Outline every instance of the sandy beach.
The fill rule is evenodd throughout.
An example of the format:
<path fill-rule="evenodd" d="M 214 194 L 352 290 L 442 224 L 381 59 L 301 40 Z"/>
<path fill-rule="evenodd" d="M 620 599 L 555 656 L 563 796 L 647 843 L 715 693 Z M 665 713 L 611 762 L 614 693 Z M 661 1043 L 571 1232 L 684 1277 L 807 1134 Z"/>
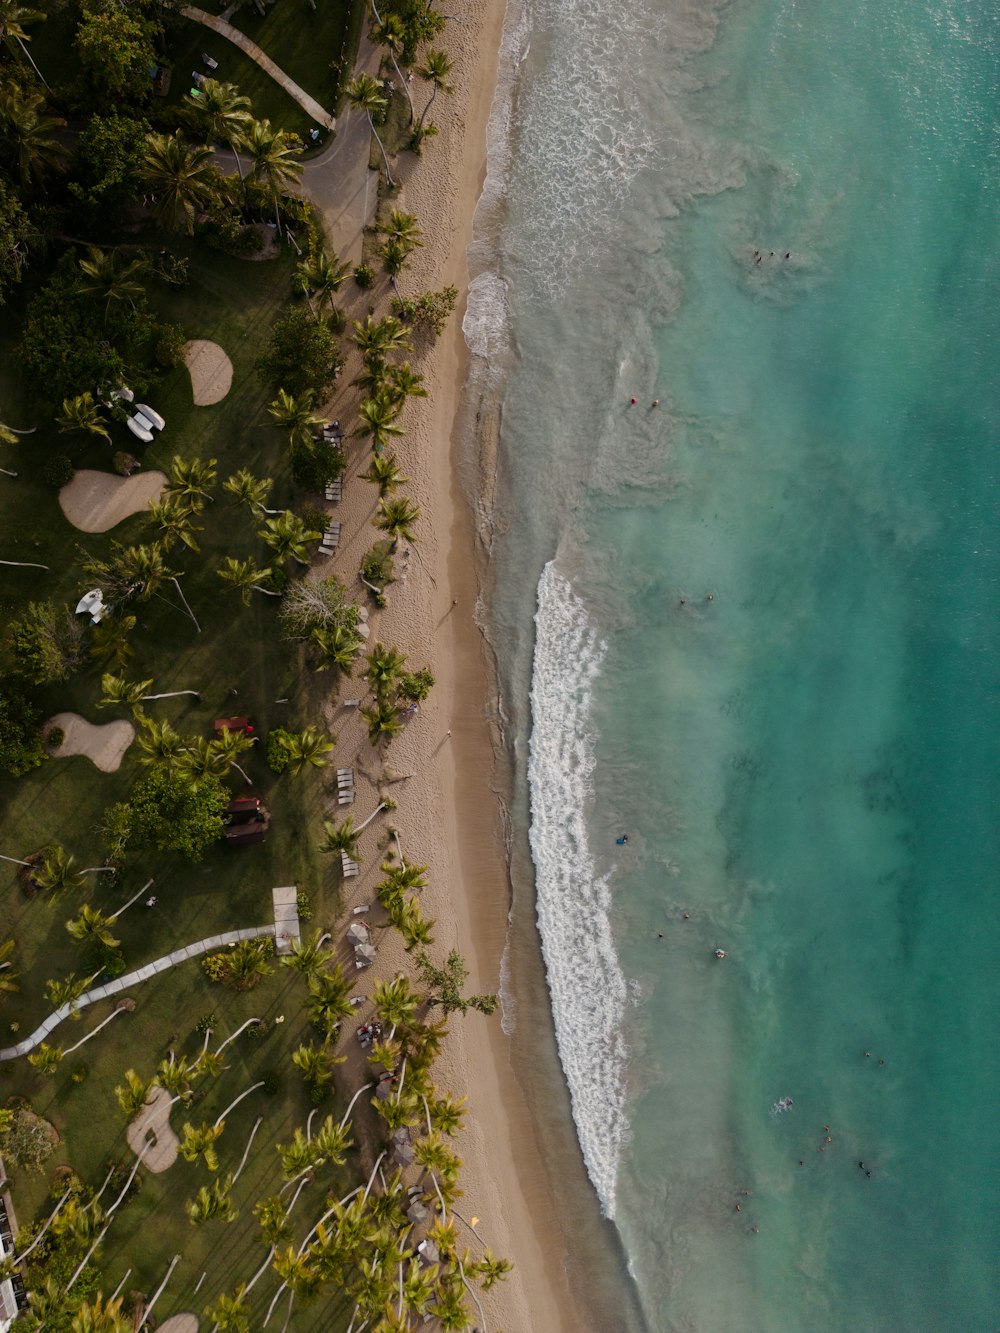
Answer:
<path fill-rule="evenodd" d="M 384 794 L 398 801 L 398 809 L 375 820 L 362 837 L 362 875 L 347 885 L 347 907 L 373 900 L 388 827 L 397 829 L 406 861 L 429 866 L 423 909 L 435 922 L 435 957 L 457 946 L 470 966 L 469 992 L 498 990 L 510 894 L 498 802 L 490 786 L 494 765 L 490 721 L 496 705 L 482 638 L 474 620 L 477 593 L 472 516 L 458 484 L 456 458 L 475 443 L 459 438 L 456 417 L 468 363 L 461 325 L 468 279 L 466 253 L 486 165 L 486 139 L 503 19 L 502 5 L 475 0 L 448 27 L 444 42 L 454 62 L 452 97 L 438 96 L 433 112 L 441 133 L 426 141 L 422 157 L 403 154 L 393 168 L 400 184 L 390 203 L 418 216 L 425 243 L 399 281 L 406 294 L 454 285 L 460 291 L 456 311 L 434 347 L 418 343 L 410 360 L 425 377 L 429 398 L 409 400 L 402 419 L 408 433 L 393 445 L 403 471 L 411 480 L 397 494 L 408 494 L 421 508 L 413 555 L 396 559 L 397 582 L 388 589 L 388 607 L 370 612 L 371 640 L 399 646 L 413 670 L 430 665 L 437 683 L 430 697 L 385 753 L 373 751 L 358 713 L 333 705 L 329 722 L 338 738 L 338 763 L 354 762 L 358 778 L 357 822 L 363 821 Z M 468 1115 L 456 1147 L 464 1163 L 460 1214 L 480 1221 L 462 1236 L 474 1257 L 486 1246 L 515 1263 L 513 1274 L 481 1297 L 490 1331 L 579 1330 L 585 1327 L 566 1280 L 562 1235 L 527 1105 L 513 1072 L 499 1017 L 455 1016 L 436 1072 L 439 1086 L 468 1096 Z M 379 535 L 370 523 L 377 505 L 376 489 L 357 475 L 367 468 L 368 451 L 354 443 L 337 518 L 343 523 L 341 550 L 330 566 L 351 584 L 362 556 Z M 412 965 L 396 932 L 375 930 L 379 958 L 359 991 Z M 382 280 L 369 292 L 342 292 L 348 320 L 389 311 L 391 292 Z M 354 350 L 328 410 L 348 428 L 355 418 L 359 391 L 348 387 L 359 366 Z M 362 1055 L 352 1043 L 346 1075 L 365 1076 Z M 412 88 L 419 111 L 430 92 L 415 78 Z M 361 695 L 363 686 L 345 680 L 340 697 Z M 368 920 L 376 927 L 385 918 L 377 903 Z"/>

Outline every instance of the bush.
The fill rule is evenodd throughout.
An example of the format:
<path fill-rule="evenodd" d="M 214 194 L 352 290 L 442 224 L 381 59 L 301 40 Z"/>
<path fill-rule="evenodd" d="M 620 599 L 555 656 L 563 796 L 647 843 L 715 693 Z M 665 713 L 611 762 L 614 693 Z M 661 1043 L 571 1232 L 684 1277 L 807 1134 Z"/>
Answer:
<path fill-rule="evenodd" d="M 65 681 L 78 669 L 84 660 L 84 628 L 81 621 L 66 608 L 58 608 L 51 602 L 29 602 L 24 613 L 11 623 L 6 640 L 16 672 L 31 684 L 38 685 Z"/>
<path fill-rule="evenodd" d="M 182 852 L 193 861 L 201 860 L 209 846 L 225 834 L 222 813 L 230 798 L 228 791 L 217 778 L 205 776 L 193 787 L 184 775 L 171 773 L 162 768 L 155 768 L 133 788 L 128 801 L 111 806 L 106 813 L 102 828 L 105 840 L 114 855 L 121 856 L 128 842 L 133 839 L 141 846 Z"/>
<path fill-rule="evenodd" d="M 243 941 L 235 945 L 228 951 L 210 955 L 203 960 L 203 969 L 211 980 L 228 986 L 237 991 L 249 991 L 274 970 L 268 960 L 274 950 L 274 941 L 269 936 Z"/>
<path fill-rule="evenodd" d="M 436 292 L 425 292 L 415 298 L 394 301 L 394 312 L 418 328 L 422 327 L 430 329 L 435 336 L 440 335 L 448 318 L 454 310 L 459 292 L 455 286 L 448 286 Z"/>
<path fill-rule="evenodd" d="M 63 743 L 65 738 L 65 734 L 62 728 L 57 726 L 50 728 L 45 738 L 45 744 L 49 749 L 56 750 L 60 748 Z"/>
<path fill-rule="evenodd" d="M 141 466 L 140 460 L 130 453 L 123 451 L 119 451 L 114 454 L 112 463 L 115 473 L 121 476 L 128 477 Z"/>
<path fill-rule="evenodd" d="M 218 1025 L 218 1016 L 216 1011 L 210 1011 L 200 1017 L 195 1026 L 195 1032 L 203 1037 L 209 1030 L 214 1031 Z"/>
<path fill-rule="evenodd" d="M 263 1073 L 261 1079 L 263 1094 L 270 1097 L 278 1096 L 283 1086 L 282 1076 L 275 1071 L 270 1070 Z"/>
<path fill-rule="evenodd" d="M 161 324 L 159 328 L 157 341 L 154 350 L 155 358 L 159 365 L 170 368 L 176 367 L 182 363 L 184 347 L 187 340 L 184 330 L 180 326 L 171 324 Z"/>
<path fill-rule="evenodd" d="M 71 459 L 66 454 L 54 454 L 46 462 L 43 468 L 43 479 L 48 486 L 58 489 L 70 482 L 75 474 L 75 468 Z"/>
<path fill-rule="evenodd" d="M 89 1074 L 89 1066 L 86 1064 L 81 1064 L 74 1069 L 71 1074 L 71 1078 L 73 1082 L 79 1084 L 85 1081 Z"/>
<path fill-rule="evenodd" d="M 333 384 L 344 364 L 339 354 L 334 336 L 327 322 L 314 316 L 307 308 L 296 308 L 274 324 L 266 353 L 255 365 L 267 378 L 273 391 L 283 388 L 297 398 L 311 390 L 318 398 Z"/>
<path fill-rule="evenodd" d="M 21 776 L 39 765 L 48 757 L 42 745 L 39 727 L 41 713 L 24 695 L 20 686 L 11 679 L 0 679 L 0 767 L 15 777 Z"/>
<path fill-rule="evenodd" d="M 290 762 L 286 741 L 290 738 L 290 734 L 284 728 L 274 728 L 269 732 L 267 741 L 266 760 L 268 766 L 273 773 L 280 774 L 286 770 Z"/>
<path fill-rule="evenodd" d="M 367 263 L 362 263 L 355 268 L 354 275 L 354 279 L 358 286 L 364 290 L 368 290 L 374 285 L 375 277 L 373 269 Z"/>
<path fill-rule="evenodd" d="M 0 1132 L 0 1151 L 7 1160 L 29 1171 L 40 1171 L 58 1143 L 58 1135 L 52 1124 L 34 1113 L 28 1105 L 19 1105 L 11 1109 L 10 1121 Z"/>
<path fill-rule="evenodd" d="M 245 1034 L 250 1041 L 257 1042 L 261 1041 L 268 1034 L 269 1028 L 267 1024 L 259 1020 L 247 1027 Z"/>
<path fill-rule="evenodd" d="M 312 907 L 309 894 L 304 890 L 299 890 L 296 899 L 298 915 L 301 921 L 309 921 L 312 916 Z"/>
<path fill-rule="evenodd" d="M 385 606 L 384 589 L 394 581 L 394 570 L 391 541 L 385 540 L 375 544 L 363 557 L 360 568 L 361 575 L 369 585 L 373 585 L 377 590 L 373 595 L 378 606 Z"/>

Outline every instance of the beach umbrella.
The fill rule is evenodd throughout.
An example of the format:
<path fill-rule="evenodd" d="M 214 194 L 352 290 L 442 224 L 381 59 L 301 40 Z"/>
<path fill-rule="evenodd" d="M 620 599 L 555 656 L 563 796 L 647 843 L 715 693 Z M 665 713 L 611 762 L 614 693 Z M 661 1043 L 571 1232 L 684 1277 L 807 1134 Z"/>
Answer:
<path fill-rule="evenodd" d="M 428 1208 L 418 1199 L 413 1201 L 406 1214 L 410 1222 L 414 1225 L 419 1225 L 425 1221 L 428 1216 Z M 397 1161 L 401 1160 L 397 1157 Z"/>
<path fill-rule="evenodd" d="M 376 954 L 374 947 L 368 943 L 358 945 L 355 949 L 355 960 L 363 966 L 370 966 L 374 961 Z"/>
<path fill-rule="evenodd" d="M 354 923 L 347 929 L 347 937 L 351 944 L 358 946 L 368 944 L 369 938 L 367 927 L 360 923 Z"/>

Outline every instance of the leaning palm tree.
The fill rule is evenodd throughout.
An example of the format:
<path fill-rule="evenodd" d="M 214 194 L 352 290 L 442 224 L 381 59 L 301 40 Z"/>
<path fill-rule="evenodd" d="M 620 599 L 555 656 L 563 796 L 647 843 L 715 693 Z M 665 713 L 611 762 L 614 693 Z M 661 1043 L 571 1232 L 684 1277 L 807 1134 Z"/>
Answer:
<path fill-rule="evenodd" d="M 249 785 L 252 781 L 242 768 L 236 761 L 239 756 L 252 748 L 255 742 L 255 738 L 238 731 L 230 731 L 228 727 L 223 726 L 220 733 L 210 743 L 211 747 L 221 760 L 229 766 L 235 768 Z"/>
<path fill-rule="evenodd" d="M 190 94 L 185 95 L 184 101 L 189 110 L 190 119 L 204 134 L 206 144 L 221 142 L 226 144 L 234 155 L 240 180 L 244 179 L 238 150 L 246 147 L 247 137 L 253 122 L 250 98 L 240 94 L 237 85 L 203 77 L 199 85 L 197 98 Z"/>
<path fill-rule="evenodd" d="M 384 740 L 387 744 L 404 728 L 395 704 L 387 700 L 379 699 L 370 707 L 359 709 L 360 715 L 367 725 L 369 737 L 374 744 Z"/>
<path fill-rule="evenodd" d="M 140 762 L 146 765 L 161 765 L 168 772 L 173 772 L 186 745 L 185 739 L 166 721 L 160 722 L 144 715 L 140 718 L 141 728 L 137 738 L 139 746 L 144 753 L 140 757 Z"/>
<path fill-rule="evenodd" d="M 414 371 L 408 362 L 404 362 L 399 365 L 390 368 L 388 375 L 390 393 L 399 400 L 401 406 L 409 396 L 428 397 L 428 391 L 423 386 L 424 375 Z"/>
<path fill-rule="evenodd" d="M 277 515 L 285 511 L 266 508 L 266 503 L 273 485 L 272 478 L 257 478 L 247 469 L 240 469 L 223 482 L 223 489 L 233 496 L 237 504 L 245 504 L 254 517 Z"/>
<path fill-rule="evenodd" d="M 123 1307 L 123 1300 L 119 1297 L 105 1299 L 99 1291 L 96 1296 L 83 1302 L 77 1311 L 69 1327 L 72 1333 L 132 1333 L 134 1322 L 131 1316 L 125 1314 Z"/>
<path fill-rule="evenodd" d="M 285 751 L 289 759 L 289 771 L 296 777 L 306 766 L 323 767 L 328 763 L 325 757 L 334 747 L 334 742 L 317 727 L 310 725 L 298 733 L 287 733 L 283 739 Z"/>
<path fill-rule="evenodd" d="M 19 0 L 0 0 L 0 44 L 4 45 L 16 58 L 18 50 L 28 59 L 41 81 L 46 83 L 25 44 L 32 39 L 26 30 L 29 25 L 42 21 L 48 16 L 44 13 L 21 4 Z"/>
<path fill-rule="evenodd" d="M 31 870 L 31 878 L 34 884 L 45 891 L 60 891 L 70 885 L 79 883 L 82 873 L 76 866 L 74 857 L 56 844 L 44 850 L 40 862 Z"/>
<path fill-rule="evenodd" d="M 117 949 L 121 942 L 113 934 L 111 928 L 113 923 L 112 918 L 105 916 L 100 910 L 85 904 L 81 906 L 79 916 L 66 922 L 66 929 L 76 941 L 86 944 L 99 944 L 108 949 Z"/>
<path fill-rule="evenodd" d="M 350 1017 L 354 1011 L 349 997 L 350 985 L 343 976 L 343 972 L 339 964 L 332 971 L 309 975 L 308 980 L 309 997 L 306 1002 L 306 1009 L 311 1022 L 328 1041 L 335 1037 L 343 1020 Z"/>
<path fill-rule="evenodd" d="M 319 975 L 329 957 L 329 952 L 324 946 L 330 937 L 328 932 L 321 933 L 317 928 L 309 939 L 291 939 L 288 953 L 280 959 L 281 964 L 308 977 Z"/>
<path fill-rule="evenodd" d="M 258 535 L 275 554 L 276 559 L 280 562 L 289 557 L 303 565 L 308 565 L 307 545 L 311 542 L 318 541 L 322 534 L 308 529 L 302 519 L 290 513 L 284 513 L 278 517 L 267 519 L 263 528 L 258 531 Z"/>
<path fill-rule="evenodd" d="M 334 667 L 346 675 L 351 675 L 355 659 L 365 646 L 365 641 L 352 627 L 336 623 L 332 628 L 315 627 L 312 631 L 308 642 L 319 651 L 319 663 L 316 668 L 318 672 Z"/>
<path fill-rule="evenodd" d="M 422 79 L 433 84 L 432 94 L 422 112 L 415 131 L 414 140 L 419 145 L 424 133 L 424 122 L 439 91 L 450 93 L 454 90 L 447 80 L 452 68 L 452 62 L 446 51 L 437 49 L 429 49 L 425 55 L 423 64 L 417 67 L 417 72 Z"/>
<path fill-rule="evenodd" d="M 183 1134 L 179 1149 L 185 1160 L 192 1163 L 202 1159 L 208 1170 L 214 1173 L 218 1168 L 218 1158 L 214 1145 L 223 1132 L 224 1126 L 203 1124 L 197 1127 L 185 1122 L 183 1129 Z"/>
<path fill-rule="evenodd" d="M 28 1062 L 43 1076 L 49 1076 L 55 1073 L 64 1058 L 64 1053 L 59 1046 L 50 1046 L 47 1042 L 42 1042 L 35 1051 L 28 1055 Z"/>
<path fill-rule="evenodd" d="M 406 664 L 406 657 L 395 647 L 387 647 L 377 641 L 371 649 L 366 660 L 365 676 L 374 693 L 380 697 L 395 696 L 396 688 L 401 673 Z"/>
<path fill-rule="evenodd" d="M 231 1296 L 225 1293 L 221 1294 L 214 1305 L 206 1308 L 204 1312 L 206 1319 L 211 1320 L 216 1333 L 250 1333 L 249 1301 L 246 1294 L 247 1284 L 240 1284 Z"/>
<path fill-rule="evenodd" d="M 339 826 L 330 821 L 323 820 L 324 839 L 319 847 L 320 853 L 343 853 L 355 860 L 360 859 L 358 851 L 359 830 L 357 830 L 351 817 L 347 816 Z"/>
<path fill-rule="evenodd" d="M 86 255 L 78 260 L 81 277 L 77 280 L 76 289 L 79 294 L 96 298 L 104 302 L 106 318 L 113 303 L 124 302 L 134 308 L 136 303 L 144 294 L 145 290 L 138 277 L 149 269 L 148 261 L 144 258 L 134 258 L 121 265 L 119 261 L 119 253 L 116 249 L 106 250 L 92 245 L 87 247 Z"/>
<path fill-rule="evenodd" d="M 201 1225 L 210 1220 L 215 1220 L 228 1223 L 235 1221 L 239 1212 L 234 1208 L 231 1197 L 232 1175 L 223 1180 L 215 1179 L 209 1187 L 201 1186 L 196 1197 L 184 1206 L 192 1225 Z"/>
<path fill-rule="evenodd" d="M 228 759 L 215 748 L 214 742 L 205 737 L 197 737 L 183 748 L 178 756 L 177 763 L 178 770 L 190 776 L 196 783 L 206 778 L 224 779 L 230 766 Z"/>
<path fill-rule="evenodd" d="M 0 423 L 0 443 L 11 444 L 16 444 L 19 436 L 34 433 L 38 429 L 35 427 L 22 430 L 11 427 L 5 423 Z"/>
<path fill-rule="evenodd" d="M 402 1028 L 411 1025 L 420 1004 L 420 997 L 412 990 L 409 979 L 405 974 L 400 974 L 390 982 L 383 982 L 376 985 L 372 993 L 372 1002 L 380 1018 L 390 1027 Z"/>
<path fill-rule="evenodd" d="M 192 696 L 200 700 L 200 692 L 188 689 L 154 694 L 147 693 L 153 684 L 153 680 L 137 681 L 129 681 L 122 676 L 105 673 L 101 679 L 102 698 L 98 701 L 98 707 L 119 706 L 123 704 L 130 706 L 137 715 L 141 717 L 143 711 L 139 706 L 142 702 L 182 696 Z"/>
<path fill-rule="evenodd" d="M 309 390 L 297 398 L 280 389 L 277 397 L 268 406 L 268 413 L 274 419 L 278 426 L 288 429 L 290 445 L 311 443 L 317 430 L 329 424 L 328 419 L 315 415 L 312 410 L 314 394 Z"/>
<path fill-rule="evenodd" d="M 179 541 L 196 553 L 200 550 L 195 534 L 205 530 L 193 524 L 193 514 L 198 511 L 193 509 L 177 494 L 168 489 L 164 493 L 164 498 L 160 500 L 151 499 L 148 503 L 149 512 L 154 523 L 158 524 L 162 531 L 161 541 L 164 550 L 170 551 Z"/>
<path fill-rule="evenodd" d="M 212 148 L 188 145 L 179 130 L 172 134 L 154 133 L 147 135 L 147 149 L 140 169 L 143 182 L 155 197 L 154 209 L 159 220 L 168 228 L 193 234 L 195 216 L 208 206 L 218 192 L 218 179 Z"/>
<path fill-rule="evenodd" d="M 110 441 L 111 437 L 104 419 L 91 391 L 87 390 L 81 395 L 63 400 L 62 413 L 55 419 L 59 432 L 74 432 L 95 434 Z"/>
<path fill-rule="evenodd" d="M 233 557 L 225 557 L 222 564 L 216 572 L 222 580 L 240 591 L 243 604 L 249 607 L 252 591 L 257 591 L 266 595 L 280 597 L 282 593 L 268 589 L 260 585 L 273 574 L 271 567 L 258 568 L 252 558 L 240 561 Z"/>
<path fill-rule="evenodd" d="M 392 209 L 387 220 L 377 223 L 377 229 L 389 241 L 395 241 L 407 253 L 423 245 L 422 234 L 416 215 L 396 209 Z"/>
<path fill-rule="evenodd" d="M 386 316 L 380 319 L 368 314 L 364 321 L 353 321 L 351 340 L 357 346 L 363 358 L 366 362 L 370 359 L 383 363 L 390 352 L 401 350 L 410 350 L 409 333 L 401 321 L 394 316 Z"/>
<path fill-rule="evenodd" d="M 387 100 L 378 81 L 366 73 L 362 73 L 345 86 L 344 93 L 353 106 L 366 112 L 371 132 L 378 143 L 384 161 L 387 185 L 395 188 L 396 182 L 392 179 L 388 159 L 384 145 L 375 127 L 374 115 L 383 113 L 387 105 Z"/>
<path fill-rule="evenodd" d="M 124 671 L 134 651 L 129 637 L 136 627 L 138 619 L 133 615 L 120 614 L 104 617 L 98 625 L 92 628 L 90 655 L 97 659 L 114 658 L 120 670 Z"/>
<path fill-rule="evenodd" d="M 87 990 L 94 978 L 77 978 L 74 973 L 70 973 L 63 980 L 51 979 L 46 982 L 45 989 L 46 996 L 52 1005 L 58 1009 L 68 1004 L 73 1010 L 74 1016 L 79 1016 L 75 1006 L 76 1002 Z"/>
<path fill-rule="evenodd" d="M 372 450 L 376 453 L 382 452 L 389 437 L 404 435 L 404 430 L 397 422 L 400 409 L 398 402 L 384 389 L 359 404 L 358 413 L 360 423 L 355 434 L 362 437 L 370 437 Z"/>
<path fill-rule="evenodd" d="M 43 115 L 45 97 L 38 91 L 24 92 L 14 85 L 0 94 L 0 127 L 8 149 L 16 159 L 21 185 L 43 185 L 47 176 L 63 169 L 68 150 L 52 135 L 67 124 L 63 118 Z"/>
<path fill-rule="evenodd" d="M 273 130 L 269 120 L 253 121 L 246 138 L 246 147 L 252 162 L 250 175 L 253 180 L 266 184 L 271 189 L 277 226 L 280 236 L 281 224 L 278 203 L 279 190 L 289 187 L 301 178 L 303 167 L 300 158 L 302 150 L 293 136 L 281 130 Z"/>
<path fill-rule="evenodd" d="M 13 993 L 20 989 L 17 982 L 18 973 L 12 970 L 11 956 L 15 948 L 15 942 L 13 938 L 9 938 L 0 943 L 0 993 Z"/>
<path fill-rule="evenodd" d="M 404 53 L 407 43 L 407 34 L 400 19 L 396 14 L 388 13 L 383 17 L 379 15 L 375 0 L 371 0 L 374 22 L 370 34 L 371 39 L 378 45 L 386 48 L 402 89 L 406 95 L 409 106 L 409 116 L 408 125 L 412 125 L 416 114 L 409 88 L 409 81 L 404 76 L 399 64 L 399 59 Z"/>
<path fill-rule="evenodd" d="M 325 250 L 320 249 L 301 262 L 296 269 L 296 280 L 298 284 L 307 295 L 316 297 L 320 302 L 327 301 L 332 312 L 334 308 L 333 297 L 352 270 L 349 264 L 341 262 L 336 254 L 328 255 Z"/>
<path fill-rule="evenodd" d="M 372 457 L 368 470 L 362 474 L 363 479 L 370 481 L 378 487 L 380 498 L 390 494 L 401 485 L 409 482 L 410 478 L 401 472 L 395 453 L 375 453 Z"/>
<path fill-rule="evenodd" d="M 185 501 L 190 505 L 212 499 L 211 490 L 217 478 L 216 459 L 184 459 L 176 454 L 172 460 L 170 479 L 166 488 L 166 492 Z"/>
<path fill-rule="evenodd" d="M 124 1075 L 125 1083 L 115 1087 L 115 1095 L 121 1109 L 130 1122 L 146 1105 L 154 1086 L 153 1079 L 144 1081 L 131 1069 L 127 1069 Z"/>
<path fill-rule="evenodd" d="M 415 541 L 413 527 L 420 515 L 420 508 L 404 497 L 390 500 L 380 499 L 378 516 L 372 521 L 374 526 L 385 532 L 391 538 L 393 551 L 397 547 L 400 537 L 411 543 Z"/>

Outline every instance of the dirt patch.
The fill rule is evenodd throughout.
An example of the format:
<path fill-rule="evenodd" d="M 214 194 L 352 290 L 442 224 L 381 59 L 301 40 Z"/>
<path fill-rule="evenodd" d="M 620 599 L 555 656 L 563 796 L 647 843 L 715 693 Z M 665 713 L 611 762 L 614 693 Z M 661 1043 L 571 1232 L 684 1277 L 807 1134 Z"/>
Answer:
<path fill-rule="evenodd" d="M 183 354 L 192 382 L 193 401 L 196 406 L 212 405 L 224 399 L 230 391 L 233 372 L 231 360 L 221 346 L 209 340 L 191 340 L 185 344 Z"/>
<path fill-rule="evenodd" d="M 150 500 L 159 498 L 168 478 L 161 472 L 154 471 L 129 477 L 121 477 L 98 471 L 84 469 L 77 472 L 69 483 L 59 491 L 59 503 L 67 519 L 78 529 L 87 532 L 105 532 L 135 513 L 145 510 Z"/>
<path fill-rule="evenodd" d="M 93 724 L 75 713 L 60 713 L 48 719 L 43 725 L 43 735 L 47 735 L 52 728 L 60 728 L 64 734 L 63 742 L 56 748 L 45 747 L 51 757 L 69 757 L 75 755 L 83 755 L 92 761 L 101 772 L 117 772 L 125 753 L 135 738 L 135 727 L 125 719 L 99 725 Z"/>
<path fill-rule="evenodd" d="M 143 1166 L 155 1174 L 168 1169 L 177 1159 L 179 1140 L 169 1123 L 171 1095 L 165 1088 L 157 1087 L 141 1112 L 127 1127 L 127 1139 L 129 1146 L 136 1155 L 140 1155 L 150 1138 L 155 1137 L 155 1143 L 147 1149 L 142 1159 Z M 193 1326 L 197 1329 L 197 1319 Z"/>

